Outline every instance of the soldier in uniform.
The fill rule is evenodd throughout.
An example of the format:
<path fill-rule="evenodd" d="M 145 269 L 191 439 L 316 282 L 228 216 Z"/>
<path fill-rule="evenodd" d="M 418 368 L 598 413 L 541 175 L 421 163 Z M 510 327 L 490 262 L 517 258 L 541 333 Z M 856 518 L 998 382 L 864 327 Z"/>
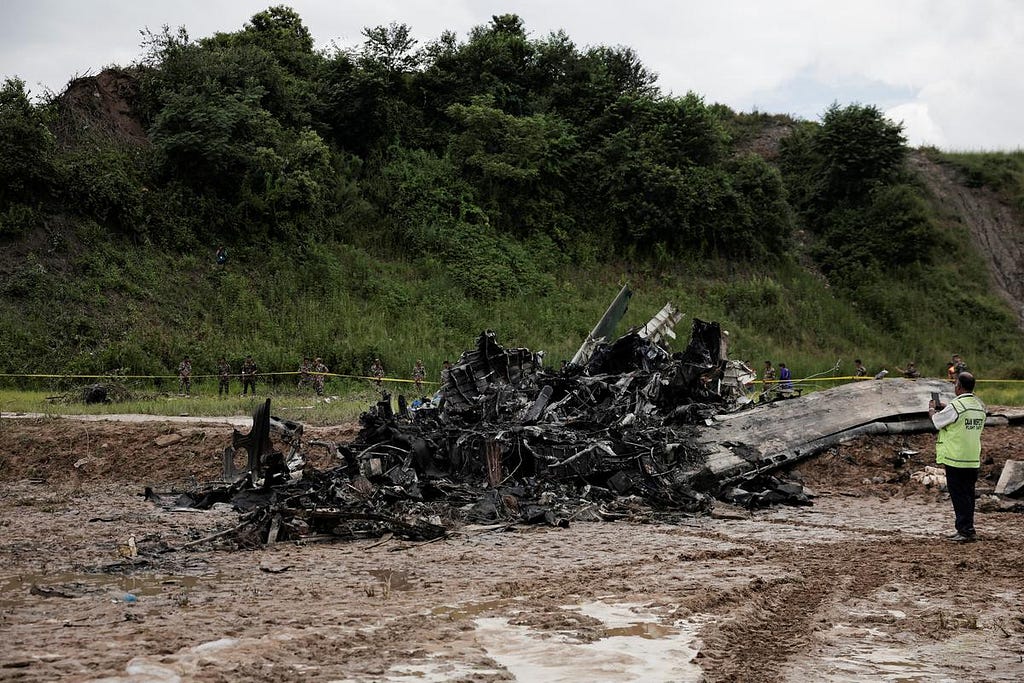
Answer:
<path fill-rule="evenodd" d="M 299 367 L 299 372 L 298 389 L 301 390 L 310 384 L 311 377 L 310 372 L 312 368 L 312 363 L 309 357 L 303 357 L 302 361 Z"/>
<path fill-rule="evenodd" d="M 855 377 L 865 377 L 867 374 L 867 370 L 860 359 L 855 359 Z"/>
<path fill-rule="evenodd" d="M 179 392 L 187 396 L 190 395 L 192 365 L 189 357 L 187 355 L 178 366 L 179 384 Z"/>
<path fill-rule="evenodd" d="M 370 374 L 374 379 L 375 384 L 378 388 L 382 388 L 382 382 L 385 375 L 385 371 L 379 358 L 375 358 L 370 368 Z"/>
<path fill-rule="evenodd" d="M 218 396 L 228 396 L 231 373 L 231 366 L 223 356 L 219 359 L 217 368 L 218 376 Z"/>
<path fill-rule="evenodd" d="M 412 371 L 412 377 L 414 384 L 418 396 L 422 394 L 422 386 L 426 376 L 426 371 L 422 360 L 417 360 Z"/>
<path fill-rule="evenodd" d="M 258 372 L 258 368 L 251 355 L 247 355 L 241 367 L 241 376 L 243 388 L 243 396 L 248 394 L 250 387 L 254 396 L 256 392 L 256 377 Z"/>
<path fill-rule="evenodd" d="M 908 362 L 907 367 L 903 371 L 903 376 L 906 378 L 910 378 L 915 379 L 921 377 L 920 372 L 916 368 L 915 362 L 910 361 L 912 362 Z"/>
<path fill-rule="evenodd" d="M 769 395 L 769 393 L 775 389 L 774 381 L 776 376 L 776 372 L 770 360 L 766 360 L 764 366 L 762 378 L 762 390 L 761 394 L 762 398 L 766 400 Z"/>
<path fill-rule="evenodd" d="M 967 365 L 959 354 L 953 354 L 950 361 L 947 365 L 947 377 L 951 382 L 955 382 L 959 374 L 970 371 Z"/>
<path fill-rule="evenodd" d="M 313 373 L 312 378 L 313 385 L 317 396 L 322 396 L 324 392 L 324 387 L 326 376 L 322 373 L 326 373 L 330 370 L 323 362 L 321 358 L 317 357 L 313 363 L 311 369 Z"/>

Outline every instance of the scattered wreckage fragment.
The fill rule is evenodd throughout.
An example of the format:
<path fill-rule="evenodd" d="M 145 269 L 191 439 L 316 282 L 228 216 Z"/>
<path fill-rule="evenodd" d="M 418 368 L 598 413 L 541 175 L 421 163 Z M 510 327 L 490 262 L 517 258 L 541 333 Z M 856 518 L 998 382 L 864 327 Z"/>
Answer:
<path fill-rule="evenodd" d="M 785 401 L 751 406 L 746 390 L 755 375 L 745 364 L 727 359 L 727 337 L 716 323 L 693 319 L 687 349 L 672 354 L 666 344 L 682 315 L 669 303 L 645 325 L 611 339 L 628 305 L 630 291 L 624 287 L 572 360 L 557 372 L 544 367 L 542 353 L 500 346 L 494 332 L 486 330 L 444 375 L 436 398 L 409 410 L 400 396 L 396 412 L 387 393 L 361 416 L 358 437 L 351 444 L 315 444 L 329 449 L 334 467 L 320 471 L 304 465 L 301 424 L 271 418 L 269 398 L 256 412 L 249 434 L 236 433 L 224 457 L 226 487 L 211 490 L 192 502 L 197 508 L 227 501 L 242 514 L 242 524 L 225 537 L 242 546 L 296 539 L 377 537 L 387 534 L 414 541 L 434 541 L 462 523 L 567 525 L 573 521 L 646 517 L 666 520 L 708 511 L 716 495 L 749 508 L 780 503 L 809 504 L 803 487 L 773 478 L 772 473 L 855 434 L 922 428 L 930 392 L 949 393 L 949 383 L 901 380 L 857 383 Z M 245 468 L 235 470 L 235 448 L 247 452 Z M 270 434 L 275 432 L 289 451 L 277 450 Z"/>
<path fill-rule="evenodd" d="M 724 401 L 698 378 L 719 366 L 717 324 L 695 321 L 690 353 L 674 356 L 662 345 L 679 313 L 666 306 L 650 324 L 609 343 L 601 336 L 585 364 L 554 373 L 544 368 L 541 355 L 524 348 L 503 348 L 489 330 L 446 372 L 436 407 L 395 413 L 387 395 L 362 416 L 359 436 L 351 444 L 335 446 L 339 466 L 323 472 L 288 465 L 301 461 L 301 426 L 284 423 L 276 430 L 292 447 L 288 458 L 273 445 L 269 400 L 257 410 L 249 434 L 236 433 L 224 456 L 225 479 L 234 483 L 206 493 L 193 503 L 200 508 L 229 500 L 249 522 L 235 540 L 244 545 L 256 538 L 265 543 L 318 534 L 349 538 L 389 533 L 416 541 L 442 537 L 447 527 L 460 522 L 568 524 L 572 519 L 613 519 L 640 514 L 670 516 L 709 510 L 712 501 L 709 482 L 701 481 L 704 456 L 695 446 L 695 424 L 715 413 Z M 248 455 L 245 467 L 235 470 L 235 448 Z M 696 378 L 695 387 L 684 387 L 686 378 Z M 617 320 L 602 327 L 609 335 Z"/>
<path fill-rule="evenodd" d="M 994 491 L 995 494 L 1005 496 L 1012 498 L 1024 498 L 1024 461 L 1014 460 L 1008 460 L 1005 464 Z"/>

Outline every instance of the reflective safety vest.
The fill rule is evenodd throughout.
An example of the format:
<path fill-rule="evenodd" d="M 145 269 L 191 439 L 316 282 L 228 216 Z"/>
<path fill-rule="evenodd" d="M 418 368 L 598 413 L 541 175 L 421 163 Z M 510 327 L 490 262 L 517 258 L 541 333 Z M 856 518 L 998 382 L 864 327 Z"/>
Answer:
<path fill-rule="evenodd" d="M 986 407 L 972 394 L 962 394 L 949 402 L 957 414 L 956 420 L 939 431 L 936 447 L 936 464 L 964 468 L 980 468 L 981 436 L 986 417 Z"/>

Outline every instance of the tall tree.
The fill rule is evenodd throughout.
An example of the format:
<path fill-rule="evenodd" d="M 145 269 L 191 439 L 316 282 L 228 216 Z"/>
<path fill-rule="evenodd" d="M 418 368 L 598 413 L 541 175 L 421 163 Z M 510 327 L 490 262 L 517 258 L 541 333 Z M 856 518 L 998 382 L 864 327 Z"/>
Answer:
<path fill-rule="evenodd" d="M 43 112 L 31 103 L 24 81 L 8 78 L 0 89 L 0 210 L 9 202 L 39 200 L 49 188 L 53 180 L 53 156 L 55 148 L 55 138 L 47 128 Z"/>

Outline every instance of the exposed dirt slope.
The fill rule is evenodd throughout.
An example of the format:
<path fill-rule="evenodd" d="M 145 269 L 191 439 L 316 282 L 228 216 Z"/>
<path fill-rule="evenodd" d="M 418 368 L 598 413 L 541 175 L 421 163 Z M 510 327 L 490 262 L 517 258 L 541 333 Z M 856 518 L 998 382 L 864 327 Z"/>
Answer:
<path fill-rule="evenodd" d="M 61 144 L 73 144 L 77 141 L 99 135 L 112 139 L 121 144 L 138 145 L 148 143 L 148 138 L 136 105 L 139 93 L 138 81 L 133 71 L 122 69 L 106 69 L 96 75 L 77 78 L 71 81 L 64 92 L 56 100 L 58 115 L 55 131 Z"/>
<path fill-rule="evenodd" d="M 985 188 L 970 188 L 965 185 L 954 168 L 934 162 L 921 152 L 913 152 L 907 162 L 917 170 L 939 205 L 941 211 L 957 224 L 963 227 L 965 240 L 969 238 L 987 262 L 994 288 L 1018 315 L 1018 323 L 1024 330 L 1024 226 L 1019 217 L 991 191 Z"/>

